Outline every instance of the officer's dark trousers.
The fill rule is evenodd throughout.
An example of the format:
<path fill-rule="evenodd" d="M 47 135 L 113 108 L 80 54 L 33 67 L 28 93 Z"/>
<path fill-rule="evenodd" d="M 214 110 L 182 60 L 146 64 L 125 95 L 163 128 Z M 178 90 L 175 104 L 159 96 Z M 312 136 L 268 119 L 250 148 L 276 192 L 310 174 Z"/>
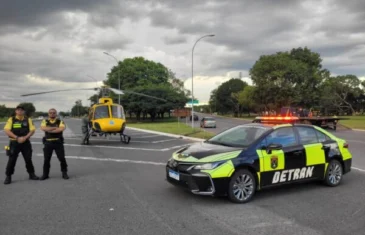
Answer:
<path fill-rule="evenodd" d="M 51 159 L 53 151 L 55 151 L 58 159 L 60 161 L 61 171 L 62 172 L 67 172 L 67 168 L 68 166 L 65 157 L 64 145 L 61 143 L 60 142 L 46 141 L 44 145 L 43 151 L 44 153 L 44 158 L 43 175 L 45 176 L 49 176 L 50 166 Z"/>
<path fill-rule="evenodd" d="M 6 169 L 6 175 L 9 176 L 13 175 L 15 170 L 15 166 L 20 152 L 21 153 L 24 159 L 26 167 L 28 173 L 31 174 L 35 172 L 33 163 L 32 162 L 32 146 L 29 140 L 25 141 L 27 142 L 21 143 L 21 144 L 15 141 L 10 141 L 10 146 L 9 144 L 10 150 L 10 154 Z"/>

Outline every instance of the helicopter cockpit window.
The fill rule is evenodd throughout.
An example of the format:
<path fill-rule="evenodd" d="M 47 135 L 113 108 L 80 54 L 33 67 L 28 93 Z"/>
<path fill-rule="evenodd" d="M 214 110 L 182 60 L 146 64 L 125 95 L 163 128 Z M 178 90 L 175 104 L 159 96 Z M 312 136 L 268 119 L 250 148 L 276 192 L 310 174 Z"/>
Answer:
<path fill-rule="evenodd" d="M 124 112 L 123 108 L 121 106 L 113 105 L 112 108 L 112 114 L 113 118 L 120 118 L 125 119 Z"/>
<path fill-rule="evenodd" d="M 109 118 L 109 111 L 108 106 L 99 106 L 95 108 L 94 117 L 94 119 Z"/>

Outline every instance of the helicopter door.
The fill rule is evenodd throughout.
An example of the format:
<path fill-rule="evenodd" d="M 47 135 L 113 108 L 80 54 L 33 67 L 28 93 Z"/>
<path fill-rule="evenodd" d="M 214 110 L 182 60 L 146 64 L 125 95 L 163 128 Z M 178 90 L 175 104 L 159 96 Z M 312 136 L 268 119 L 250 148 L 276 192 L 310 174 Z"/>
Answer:
<path fill-rule="evenodd" d="M 113 105 L 111 106 L 112 110 L 112 117 L 114 118 L 118 118 L 125 119 L 124 111 L 123 110 L 122 106 L 117 105 Z"/>

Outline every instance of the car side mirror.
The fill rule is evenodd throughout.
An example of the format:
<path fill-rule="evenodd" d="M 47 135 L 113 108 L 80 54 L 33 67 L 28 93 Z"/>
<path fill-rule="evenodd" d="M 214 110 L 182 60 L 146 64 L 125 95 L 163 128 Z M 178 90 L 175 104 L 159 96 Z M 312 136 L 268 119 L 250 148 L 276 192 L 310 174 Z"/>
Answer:
<path fill-rule="evenodd" d="M 268 154 L 271 154 L 272 152 L 272 150 L 281 150 L 283 146 L 280 144 L 269 144 L 271 145 L 267 146 L 266 150 Z"/>

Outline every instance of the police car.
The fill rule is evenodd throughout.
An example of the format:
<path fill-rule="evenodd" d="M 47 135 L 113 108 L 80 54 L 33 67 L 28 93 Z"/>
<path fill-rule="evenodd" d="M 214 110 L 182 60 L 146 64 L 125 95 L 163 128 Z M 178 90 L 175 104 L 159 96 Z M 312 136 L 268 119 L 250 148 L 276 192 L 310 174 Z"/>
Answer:
<path fill-rule="evenodd" d="M 232 202 L 245 203 L 251 200 L 254 196 L 256 191 L 269 187 L 301 182 L 319 180 L 330 186 L 340 185 L 343 175 L 351 171 L 352 155 L 349 150 L 346 141 L 319 127 L 305 124 L 281 124 L 273 125 L 257 123 L 251 123 L 234 127 L 223 132 L 206 141 L 194 144 L 176 151 L 168 161 L 166 167 L 166 178 L 169 183 L 188 189 L 194 194 L 227 196 Z"/>

